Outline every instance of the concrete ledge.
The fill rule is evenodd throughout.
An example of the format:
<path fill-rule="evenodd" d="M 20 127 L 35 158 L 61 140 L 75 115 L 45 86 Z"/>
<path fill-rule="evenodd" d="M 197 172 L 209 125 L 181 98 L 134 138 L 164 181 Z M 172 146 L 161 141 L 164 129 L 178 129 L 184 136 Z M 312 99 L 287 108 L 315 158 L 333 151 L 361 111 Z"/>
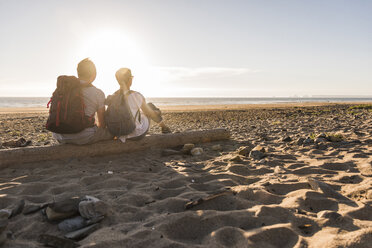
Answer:
<path fill-rule="evenodd" d="M 203 143 L 229 139 L 230 135 L 230 132 L 224 129 L 213 129 L 211 130 L 195 131 L 147 136 L 141 140 L 137 141 L 127 141 L 124 143 L 118 140 L 113 140 L 101 142 L 89 145 L 61 145 L 41 147 L 31 147 L 19 148 L 0 150 L 0 168 L 22 163 L 73 158 L 78 158 L 90 156 L 102 156 L 142 150 L 152 147 L 162 148 L 178 146 L 187 143 Z"/>

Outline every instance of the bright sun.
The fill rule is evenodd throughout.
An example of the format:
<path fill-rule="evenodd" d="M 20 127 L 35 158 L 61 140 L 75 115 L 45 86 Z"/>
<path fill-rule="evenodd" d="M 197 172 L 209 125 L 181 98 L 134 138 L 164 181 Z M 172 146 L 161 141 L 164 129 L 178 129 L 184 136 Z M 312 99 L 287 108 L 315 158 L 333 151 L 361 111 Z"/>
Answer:
<path fill-rule="evenodd" d="M 111 94 L 119 88 L 115 78 L 115 73 L 119 68 L 124 67 L 130 68 L 134 76 L 133 89 L 145 93 L 151 92 L 151 95 L 156 95 L 156 90 L 154 86 L 154 82 L 152 82 L 151 70 L 143 51 L 133 38 L 129 35 L 123 32 L 119 32 L 118 30 L 104 30 L 87 37 L 78 54 L 81 59 L 88 57 L 94 62 L 97 68 L 97 77 L 94 85 L 103 90 L 106 94 Z"/>

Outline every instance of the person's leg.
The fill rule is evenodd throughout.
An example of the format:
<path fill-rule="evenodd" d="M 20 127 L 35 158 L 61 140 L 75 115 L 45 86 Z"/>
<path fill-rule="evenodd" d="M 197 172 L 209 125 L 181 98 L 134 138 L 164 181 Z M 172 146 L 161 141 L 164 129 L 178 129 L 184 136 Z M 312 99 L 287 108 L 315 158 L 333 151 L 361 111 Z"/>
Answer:
<path fill-rule="evenodd" d="M 100 141 L 109 140 L 113 139 L 114 137 L 108 130 L 107 128 L 97 128 L 97 129 L 93 136 L 90 137 L 86 144 L 90 144 L 95 143 Z"/>
<path fill-rule="evenodd" d="M 148 103 L 147 105 L 157 114 L 155 119 L 153 120 L 161 127 L 162 133 L 170 133 L 171 131 L 170 129 L 163 121 L 162 115 L 160 109 L 156 107 L 153 103 Z"/>
<path fill-rule="evenodd" d="M 87 128 L 80 132 L 75 134 L 59 134 L 53 133 L 53 137 L 61 144 L 67 144 L 84 145 L 89 143 L 90 141 L 95 135 L 98 129 L 98 127 L 94 126 L 96 127 Z"/>

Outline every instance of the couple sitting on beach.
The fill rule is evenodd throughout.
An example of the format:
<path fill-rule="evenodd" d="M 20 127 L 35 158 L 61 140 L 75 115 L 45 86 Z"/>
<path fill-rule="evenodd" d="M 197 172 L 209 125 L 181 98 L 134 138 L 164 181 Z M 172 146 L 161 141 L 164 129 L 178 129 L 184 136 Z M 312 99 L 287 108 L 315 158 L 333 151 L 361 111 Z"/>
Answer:
<path fill-rule="evenodd" d="M 59 143 L 66 144 L 76 144 L 81 145 L 94 143 L 99 141 L 112 139 L 116 137 L 125 142 L 126 139 L 134 140 L 138 140 L 144 137 L 148 131 L 150 126 L 150 119 L 159 124 L 164 134 L 171 131 L 162 121 L 161 112 L 151 103 L 147 104 L 143 95 L 138 92 L 130 90 L 133 79 L 130 68 L 122 68 L 117 71 L 115 75 L 120 87 L 120 89 L 106 99 L 104 93 L 99 89 L 92 85 L 96 77 L 96 68 L 93 62 L 88 58 L 83 60 L 79 63 L 77 68 L 78 78 L 71 76 L 59 76 L 57 82 L 57 87 L 48 105 L 51 104 L 46 128 L 53 132 L 53 136 Z M 98 118 L 97 125 L 94 118 L 96 114 Z M 104 105 L 108 105 L 107 111 Z"/>

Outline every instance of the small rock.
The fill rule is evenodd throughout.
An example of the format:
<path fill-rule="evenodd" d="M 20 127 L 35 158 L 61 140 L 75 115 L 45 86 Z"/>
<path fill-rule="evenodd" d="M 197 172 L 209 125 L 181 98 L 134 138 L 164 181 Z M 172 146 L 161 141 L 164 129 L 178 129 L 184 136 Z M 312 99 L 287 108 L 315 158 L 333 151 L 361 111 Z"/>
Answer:
<path fill-rule="evenodd" d="M 176 150 L 170 149 L 164 149 L 163 151 L 162 149 L 161 156 L 167 156 L 176 155 L 180 155 L 181 153 L 181 152 Z"/>
<path fill-rule="evenodd" d="M 198 156 L 202 154 L 203 153 L 203 149 L 199 147 L 195 147 L 197 148 L 193 148 L 191 151 L 191 155 L 196 156 Z"/>
<path fill-rule="evenodd" d="M 0 212 L 0 220 L 4 219 L 8 219 L 11 215 L 12 211 L 11 209 L 1 209 Z"/>
<path fill-rule="evenodd" d="M 56 236 L 45 234 L 41 234 L 38 239 L 38 243 L 39 242 L 46 246 L 60 248 L 74 248 L 79 246 L 80 245 L 71 240 L 65 238 L 61 238 Z"/>
<path fill-rule="evenodd" d="M 108 208 L 107 204 L 100 200 L 94 197 L 88 196 L 86 196 L 84 200 L 79 203 L 79 212 L 81 216 L 87 219 L 96 219 L 107 214 Z"/>
<path fill-rule="evenodd" d="M 243 146 L 241 147 L 237 150 L 237 152 L 238 154 L 244 156 L 249 156 L 250 151 L 251 153 L 252 147 L 247 146 Z"/>
<path fill-rule="evenodd" d="M 80 216 L 76 216 L 76 217 L 63 220 L 63 221 L 58 224 L 58 229 L 64 232 L 71 232 L 82 228 L 86 226 L 86 219 Z"/>
<path fill-rule="evenodd" d="M 230 161 L 235 162 L 242 162 L 242 158 L 238 155 L 235 156 L 230 159 Z"/>
<path fill-rule="evenodd" d="M 73 198 L 68 198 L 56 201 L 56 202 L 49 203 L 42 205 L 42 213 L 46 216 L 48 220 L 53 221 L 59 220 L 71 217 L 79 214 L 78 209 L 78 205 L 81 200 L 81 198 L 77 197 L 71 197 Z"/>
<path fill-rule="evenodd" d="M 331 186 L 324 182 L 317 180 L 313 178 L 309 177 L 307 180 L 311 188 L 315 191 L 322 191 L 323 193 L 326 197 L 330 197 L 348 204 L 351 204 L 352 206 L 356 206 L 358 205 L 346 197 L 334 190 Z"/>
<path fill-rule="evenodd" d="M 73 216 L 77 214 L 75 211 L 67 212 L 62 213 L 58 212 L 55 211 L 48 206 L 45 211 L 47 218 L 49 221 L 53 221 L 62 220 Z"/>
<path fill-rule="evenodd" d="M 87 236 L 93 232 L 98 229 L 98 224 L 94 224 L 87 227 L 80 229 L 79 230 L 68 233 L 64 236 L 66 238 L 76 240 L 80 240 Z"/>
<path fill-rule="evenodd" d="M 265 148 L 259 145 L 257 145 L 257 146 L 253 148 L 249 154 L 249 158 L 250 157 L 256 160 L 260 160 L 266 156 L 264 153 L 266 152 Z"/>
<path fill-rule="evenodd" d="M 267 152 L 266 151 L 266 149 L 260 145 L 258 145 L 252 149 L 252 151 L 255 150 L 255 151 L 259 151 L 263 153 Z"/>
<path fill-rule="evenodd" d="M 212 148 L 213 151 L 222 151 L 222 146 L 219 144 L 215 145 L 213 145 Z"/>
<path fill-rule="evenodd" d="M 46 207 L 45 205 L 29 204 L 25 206 L 23 210 L 23 214 L 26 215 L 34 213 L 43 208 Z"/>
<path fill-rule="evenodd" d="M 333 220 L 335 220 L 339 219 L 343 216 L 338 213 L 334 211 L 326 210 L 324 210 L 317 213 L 317 215 L 318 218 L 325 218 Z"/>
<path fill-rule="evenodd" d="M 50 208 L 54 211 L 60 213 L 65 213 L 74 212 L 77 214 L 78 214 L 79 204 L 82 199 L 79 197 L 73 197 L 71 198 L 70 198 L 55 202 L 48 204 L 49 209 Z"/>
<path fill-rule="evenodd" d="M 22 213 L 23 209 L 25 205 L 25 202 L 22 198 L 22 200 L 16 203 L 12 208 L 11 216 L 9 218 L 15 217 L 17 215 L 21 213 Z"/>
<path fill-rule="evenodd" d="M 288 136 L 282 139 L 283 142 L 288 142 L 292 141 L 292 138 Z"/>
<path fill-rule="evenodd" d="M 78 230 L 87 226 L 98 222 L 102 220 L 103 220 L 104 217 L 102 216 L 98 218 L 90 220 L 88 219 L 86 219 L 80 216 L 76 216 L 76 217 L 64 220 L 58 224 L 58 229 L 64 232 L 70 232 Z"/>
<path fill-rule="evenodd" d="M 183 148 L 181 150 L 182 153 L 186 154 L 190 154 L 192 149 L 196 146 L 195 145 L 191 143 L 187 143 L 189 144 L 184 144 Z"/>
<path fill-rule="evenodd" d="M 249 157 L 250 157 L 256 160 L 259 160 L 265 157 L 265 154 L 262 152 L 258 150 L 252 150 L 249 155 Z"/>

